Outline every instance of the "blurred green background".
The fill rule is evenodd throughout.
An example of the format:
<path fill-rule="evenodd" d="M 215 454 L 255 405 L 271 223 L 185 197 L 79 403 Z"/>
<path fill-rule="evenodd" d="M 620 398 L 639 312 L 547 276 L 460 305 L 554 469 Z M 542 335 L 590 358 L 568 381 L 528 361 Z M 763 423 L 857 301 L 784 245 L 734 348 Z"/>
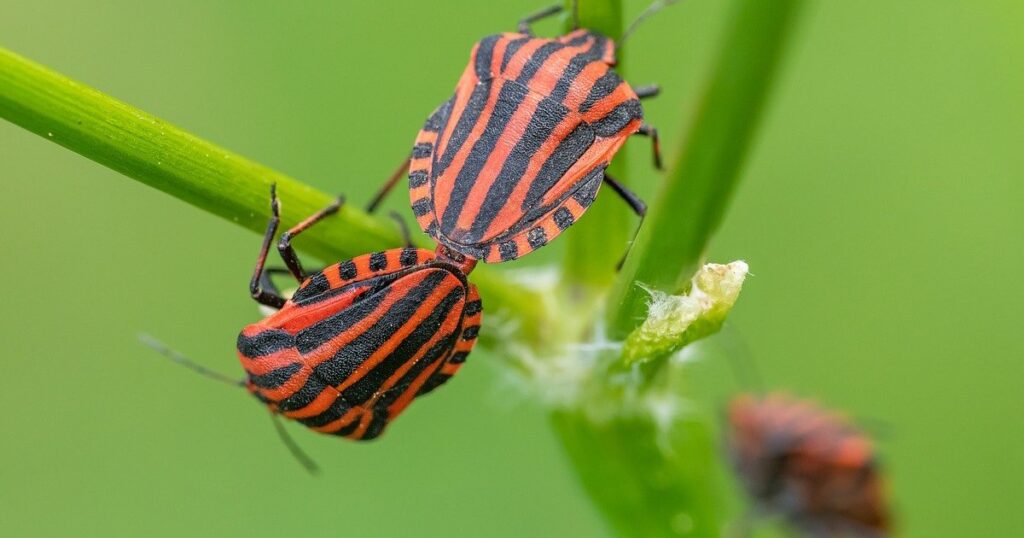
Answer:
<path fill-rule="evenodd" d="M 238 373 L 232 347 L 237 329 L 258 317 L 245 289 L 259 237 L 117 174 L 6 122 L 0 122 L 0 253 L 3 388 L 0 392 L 0 536 L 89 535 L 347 535 L 602 536 L 609 532 L 578 486 L 538 404 L 514 386 L 486 352 L 477 352 L 456 383 L 417 404 L 382 440 L 364 446 L 290 430 L 326 470 L 318 479 L 305 476 L 278 441 L 265 414 L 252 399 L 163 361 L 135 340 L 147 331 L 220 371 Z M 920 1 L 810 3 L 729 216 L 710 253 L 713 260 L 747 259 L 753 271 L 723 338 L 748 348 L 768 382 L 887 425 L 881 443 L 904 536 L 1006 536 L 1024 534 L 1024 413 L 1022 319 L 1024 244 L 1024 3 Z M 508 29 L 538 2 L 320 2 L 291 7 L 279 2 L 7 2 L 0 17 L 0 44 L 233 150 L 324 188 L 362 201 L 403 156 L 426 115 L 449 94 L 476 38 Z M 629 80 L 662 83 L 663 93 L 645 112 L 669 148 L 679 146 L 719 38 L 725 3 L 692 0 L 670 9 L 643 27 L 625 51 Z M 651 195 L 657 178 L 642 157 L 630 160 L 638 191 Z M 556 244 L 513 266 L 554 261 L 562 246 Z M 630 18 L 647 0 L 626 0 Z M 402 194 L 390 204 L 409 213 Z"/>

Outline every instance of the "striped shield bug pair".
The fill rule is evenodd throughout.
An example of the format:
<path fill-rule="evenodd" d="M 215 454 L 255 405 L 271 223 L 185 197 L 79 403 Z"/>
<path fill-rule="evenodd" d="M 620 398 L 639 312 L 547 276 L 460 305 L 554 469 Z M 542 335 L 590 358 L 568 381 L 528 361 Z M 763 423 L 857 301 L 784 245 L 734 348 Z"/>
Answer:
<path fill-rule="evenodd" d="M 367 207 L 372 212 L 408 169 L 411 205 L 420 227 L 438 243 L 436 251 L 413 248 L 407 237 L 407 247 L 366 254 L 306 275 L 290 241 L 340 208 L 341 199 L 282 234 L 277 247 L 289 273 L 301 283 L 292 297 L 284 298 L 272 282 L 265 262 L 279 225 L 280 204 L 271 190 L 271 216 L 249 288 L 255 301 L 276 311 L 242 330 L 237 343 L 238 357 L 248 377 L 240 383 L 277 415 L 293 419 L 318 432 L 360 440 L 373 439 L 416 398 L 441 385 L 457 372 L 475 343 L 482 314 L 481 300 L 467 276 L 478 260 L 493 262 L 514 260 L 548 243 L 576 221 L 594 200 L 601 185 L 606 182 L 642 217 L 645 203 L 604 172 L 629 135 L 640 134 L 651 138 L 655 165 L 660 168 L 657 130 L 644 123 L 640 99 L 658 94 L 656 86 L 634 90 L 614 72 L 616 43 L 596 32 L 580 29 L 553 39 L 533 37 L 529 24 L 562 10 L 557 5 L 520 20 L 519 32 L 488 36 L 476 44 L 453 96 L 432 113 L 417 138 L 411 155 Z M 206 375 L 221 377 L 151 341 L 160 352 Z M 286 443 L 304 461 L 294 444 L 285 436 Z"/>
<path fill-rule="evenodd" d="M 728 444 L 735 471 L 760 512 L 781 517 L 805 534 L 817 538 L 844 536 L 863 538 L 881 538 L 889 535 L 891 523 L 878 464 L 870 440 L 838 414 L 823 410 L 811 402 L 796 400 L 785 395 L 773 394 L 762 398 L 745 394 L 733 400 L 728 413 Z"/>

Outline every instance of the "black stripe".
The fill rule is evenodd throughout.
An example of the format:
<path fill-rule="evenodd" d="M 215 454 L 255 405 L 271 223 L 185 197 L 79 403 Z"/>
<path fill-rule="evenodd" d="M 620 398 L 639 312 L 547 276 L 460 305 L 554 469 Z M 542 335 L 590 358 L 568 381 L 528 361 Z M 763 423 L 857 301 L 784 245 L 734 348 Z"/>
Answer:
<path fill-rule="evenodd" d="M 543 65 L 546 60 L 553 54 L 566 46 L 556 41 L 551 41 L 538 48 L 525 64 L 519 76 L 517 77 L 516 82 L 526 85 Z"/>
<path fill-rule="evenodd" d="M 337 431 L 332 433 L 332 435 L 341 436 L 347 436 L 356 430 L 360 424 L 362 415 L 360 415 L 352 420 L 352 422 Z"/>
<path fill-rule="evenodd" d="M 412 158 L 417 159 L 429 157 L 433 151 L 433 143 L 419 143 L 414 145 L 412 152 Z"/>
<path fill-rule="evenodd" d="M 452 376 L 439 372 L 437 372 L 427 379 L 427 380 L 420 388 L 416 395 L 418 397 L 428 393 L 447 382 Z"/>
<path fill-rule="evenodd" d="M 486 162 L 493 151 L 500 136 L 523 101 L 528 93 L 528 88 L 519 84 L 504 82 L 491 115 L 483 132 L 472 148 L 456 178 L 451 197 L 442 217 L 441 228 L 444 232 L 448 233 L 454 230 L 460 213 L 468 198 L 470 192 Z"/>
<path fill-rule="evenodd" d="M 375 252 L 370 255 L 369 262 L 369 269 L 372 271 L 381 271 L 387 267 L 387 258 L 385 252 Z"/>
<path fill-rule="evenodd" d="M 324 293 L 330 290 L 330 284 L 326 277 L 321 273 L 316 273 L 310 277 L 307 281 L 292 297 L 292 302 L 300 302 Z"/>
<path fill-rule="evenodd" d="M 503 261 L 508 261 L 514 259 L 518 256 L 518 247 L 514 241 L 505 241 L 500 243 L 498 247 L 500 256 Z"/>
<path fill-rule="evenodd" d="M 598 167 L 593 170 L 580 182 L 580 186 L 573 192 L 572 197 L 584 208 L 589 207 L 593 202 L 596 197 L 599 188 L 604 178 L 604 167 Z"/>
<path fill-rule="evenodd" d="M 643 117 L 641 104 L 638 99 L 631 99 L 619 104 L 610 112 L 599 120 L 591 125 L 598 136 L 607 137 L 613 136 L 620 132 L 630 122 Z"/>
<path fill-rule="evenodd" d="M 422 129 L 423 131 L 433 133 L 440 132 L 441 128 L 446 121 L 454 101 L 454 96 L 452 96 L 435 110 L 426 121 Z"/>
<path fill-rule="evenodd" d="M 299 422 L 308 427 L 312 428 L 324 426 L 339 419 L 353 407 L 347 403 L 343 399 L 339 398 L 332 403 L 330 407 L 321 413 L 315 416 L 297 419 Z M 356 423 L 359 420 L 355 419 Z"/>
<path fill-rule="evenodd" d="M 594 34 L 584 33 L 566 42 L 565 41 L 566 45 L 571 46 L 578 46 L 583 44 L 589 39 L 593 37 L 598 37 Z"/>
<path fill-rule="evenodd" d="M 467 359 L 469 353 L 464 351 L 460 351 L 452 355 L 448 362 L 452 364 L 459 364 L 464 363 Z"/>
<path fill-rule="evenodd" d="M 426 278 L 398 300 L 370 327 L 346 345 L 337 350 L 333 356 L 315 367 L 313 372 L 329 385 L 336 386 L 343 382 L 369 357 L 382 345 L 391 338 L 404 322 L 410 319 L 427 296 L 434 292 L 449 272 L 437 270 L 429 273 Z M 373 310 L 361 311 L 345 319 L 347 329 L 354 323 L 361 321 Z M 355 306 L 347 310 L 356 310 Z M 376 307 L 379 302 L 373 301 Z"/>
<path fill-rule="evenodd" d="M 531 159 L 569 112 L 567 108 L 560 104 L 560 99 L 545 98 L 539 102 L 525 131 L 510 153 L 497 177 L 487 193 L 473 221 L 468 234 L 461 242 L 471 243 L 480 241 L 493 221 L 508 202 L 509 197 L 522 180 Z"/>
<path fill-rule="evenodd" d="M 605 74 L 596 81 L 592 87 L 588 95 L 579 107 L 579 113 L 585 113 L 598 102 L 612 93 L 622 82 L 621 78 L 612 70 L 608 70 Z"/>
<path fill-rule="evenodd" d="M 375 404 L 379 407 L 385 408 L 390 405 L 402 395 L 422 372 L 428 369 L 434 369 L 432 376 L 437 375 L 444 360 L 454 345 L 455 341 L 454 335 L 449 335 L 438 342 L 428 350 L 418 362 L 404 374 L 396 385 L 381 396 Z"/>
<path fill-rule="evenodd" d="M 387 286 L 395 279 L 390 274 L 366 281 L 367 291 L 362 294 L 360 301 L 354 302 L 351 306 L 325 319 L 319 321 L 297 332 L 295 341 L 296 347 L 301 354 L 305 354 L 319 347 L 329 340 L 349 329 L 376 309 L 392 291 Z"/>
<path fill-rule="evenodd" d="M 462 340 L 467 341 L 477 338 L 479 331 L 480 326 L 469 326 L 464 329 L 462 335 Z"/>
<path fill-rule="evenodd" d="M 373 410 L 371 420 L 367 427 L 359 438 L 362 441 L 367 441 L 375 439 L 382 433 L 389 422 L 390 418 L 386 409 L 381 408 Z"/>
<path fill-rule="evenodd" d="M 278 403 L 278 407 L 280 411 L 291 411 L 301 409 L 313 402 L 327 386 L 315 375 L 310 375 L 302 387 L 292 395 Z"/>
<path fill-rule="evenodd" d="M 571 212 L 564 206 L 558 208 L 555 212 L 553 217 L 556 224 L 560 230 L 564 230 L 569 227 L 574 223 L 574 218 Z"/>
<path fill-rule="evenodd" d="M 547 244 L 548 239 L 545 230 L 539 227 L 531 228 L 527 235 L 528 244 L 534 249 L 539 248 Z"/>
<path fill-rule="evenodd" d="M 596 137 L 594 132 L 587 123 L 580 123 L 574 130 L 561 140 L 556 148 L 541 167 L 533 181 L 530 185 L 521 207 L 522 211 L 527 212 L 537 208 L 546 194 L 586 152 L 592 145 Z"/>
<path fill-rule="evenodd" d="M 380 390 L 382 384 L 399 368 L 414 357 L 429 340 L 434 337 L 447 316 L 465 296 L 465 290 L 461 286 L 451 290 L 425 319 L 421 320 L 411 333 L 385 358 L 370 371 L 355 383 L 344 390 L 341 395 L 350 403 L 362 403 L 369 399 Z M 409 317 L 404 317 L 399 320 L 391 320 L 396 329 Z M 413 300 L 418 307 L 428 295 L 424 295 Z"/>
<path fill-rule="evenodd" d="M 431 211 L 431 200 L 427 198 L 423 198 L 416 201 L 412 204 L 412 209 L 415 216 L 419 217 L 423 216 L 427 214 Z"/>
<path fill-rule="evenodd" d="M 409 188 L 417 188 L 427 183 L 428 178 L 426 170 L 417 170 L 409 172 Z"/>
<path fill-rule="evenodd" d="M 502 35 L 492 35 L 486 37 L 480 41 L 477 49 L 475 67 L 477 77 L 481 80 L 487 80 L 492 78 L 491 67 L 495 45 Z"/>
<path fill-rule="evenodd" d="M 256 386 L 263 389 L 272 389 L 280 387 L 284 384 L 297 372 L 301 369 L 301 364 L 296 362 L 261 375 L 250 375 L 249 380 Z"/>
<path fill-rule="evenodd" d="M 356 266 L 352 260 L 347 261 L 343 262 L 338 265 L 338 275 L 341 280 L 351 280 L 355 278 L 358 273 Z"/>
<path fill-rule="evenodd" d="M 479 300 L 469 301 L 466 305 L 464 312 L 466 316 L 474 316 L 482 311 L 482 302 Z"/>
<path fill-rule="evenodd" d="M 531 39 L 528 35 L 523 37 L 509 41 L 505 49 L 500 69 L 502 73 L 505 71 L 513 55 L 525 44 Z"/>
<path fill-rule="evenodd" d="M 293 346 L 294 344 L 294 337 L 288 332 L 278 329 L 269 329 L 252 336 L 247 336 L 244 334 L 239 334 L 237 341 L 237 349 L 241 355 L 250 358 L 255 358 L 268 355 Z"/>
<path fill-rule="evenodd" d="M 492 85 L 491 81 L 480 82 L 475 86 L 451 133 L 448 138 L 444 153 L 437 160 L 431 174 L 434 179 L 443 174 L 451 163 L 459 149 L 463 146 L 477 122 L 488 100 Z"/>
<path fill-rule="evenodd" d="M 564 70 L 550 96 L 560 102 L 565 100 L 568 93 L 569 89 L 586 66 L 601 59 L 605 40 L 603 37 L 594 35 L 586 35 L 584 40 L 594 36 L 594 41 L 590 47 L 585 51 L 576 55 L 570 61 Z M 577 44 L 570 41 L 570 45 Z M 578 44 L 582 44 L 582 40 Z"/>
<path fill-rule="evenodd" d="M 399 258 L 399 262 L 403 267 L 407 267 L 412 266 L 417 264 L 418 260 L 418 251 L 416 248 L 408 247 L 407 248 L 403 248 Z"/>

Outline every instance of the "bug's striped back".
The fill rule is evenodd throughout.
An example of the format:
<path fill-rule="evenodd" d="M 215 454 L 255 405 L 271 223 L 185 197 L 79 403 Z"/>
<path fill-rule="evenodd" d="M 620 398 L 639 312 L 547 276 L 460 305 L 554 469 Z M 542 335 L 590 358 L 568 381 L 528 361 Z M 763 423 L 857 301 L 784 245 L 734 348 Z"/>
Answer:
<path fill-rule="evenodd" d="M 410 198 L 420 226 L 444 245 L 470 256 L 490 262 L 514 259 L 546 244 L 580 216 L 594 200 L 603 178 L 603 170 L 628 136 L 638 130 L 642 121 L 642 109 L 634 91 L 610 67 L 615 43 L 599 34 L 581 30 L 556 39 L 542 39 L 519 34 L 492 35 L 477 43 L 452 98 L 430 116 L 415 143 L 410 171 Z"/>
<path fill-rule="evenodd" d="M 839 415 L 827 412 L 811 403 L 776 394 L 763 398 L 742 395 L 731 403 L 729 415 L 729 446 L 736 470 L 748 492 L 765 508 L 787 518 L 790 523 L 814 536 L 841 536 L 881 537 L 887 534 L 890 524 L 881 478 L 870 441 Z"/>
<path fill-rule="evenodd" d="M 249 376 L 248 389 L 273 409 L 317 431 L 359 439 L 372 439 L 418 395 L 425 393 L 444 382 L 455 373 L 474 344 L 481 314 L 479 296 L 459 269 L 435 258 L 431 251 L 409 248 L 373 253 L 328 267 L 309 278 L 279 312 L 242 330 L 238 342 L 239 357 Z"/>

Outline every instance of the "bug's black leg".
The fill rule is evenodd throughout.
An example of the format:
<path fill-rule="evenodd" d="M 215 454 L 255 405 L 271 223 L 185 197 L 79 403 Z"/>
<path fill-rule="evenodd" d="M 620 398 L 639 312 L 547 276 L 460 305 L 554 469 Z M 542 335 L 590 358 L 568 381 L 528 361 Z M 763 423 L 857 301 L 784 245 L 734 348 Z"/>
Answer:
<path fill-rule="evenodd" d="M 639 99 L 643 99 L 656 97 L 660 92 L 660 86 L 656 84 L 649 85 L 635 88 L 634 90 L 636 94 Z"/>
<path fill-rule="evenodd" d="M 606 173 L 603 180 L 629 205 L 637 216 L 644 217 L 647 209 L 646 205 L 637 195 L 620 183 Z"/>
<path fill-rule="evenodd" d="M 403 240 L 404 247 L 414 247 L 409 228 L 403 218 L 395 211 L 390 211 L 389 216 L 396 221 L 399 227 Z"/>
<path fill-rule="evenodd" d="M 280 290 L 274 282 L 272 277 L 276 275 L 287 275 L 291 276 L 291 272 L 289 269 L 281 267 L 266 267 L 263 272 L 260 279 L 260 285 L 262 289 L 277 295 L 281 295 Z M 315 273 L 321 272 L 324 268 L 322 267 L 313 271 Z"/>
<path fill-rule="evenodd" d="M 405 158 L 367 205 L 365 209 L 367 213 L 374 213 L 385 197 L 391 192 L 398 182 L 408 171 L 411 161 L 411 155 Z"/>
<path fill-rule="evenodd" d="M 250 282 L 250 292 L 252 297 L 261 304 L 278 309 L 285 305 L 286 300 L 277 293 L 266 290 L 261 286 L 266 258 L 280 222 L 279 216 L 280 206 L 276 196 L 276 185 L 272 184 L 270 190 L 272 215 L 269 221 L 263 240 L 255 269 Z"/>
<path fill-rule="evenodd" d="M 300 262 L 291 244 L 292 239 L 324 218 L 338 212 L 338 211 L 345 201 L 343 196 L 339 196 L 335 201 L 285 232 L 281 234 L 278 245 L 278 249 L 281 257 L 294 277 L 301 283 L 305 280 L 305 275 Z"/>
<path fill-rule="evenodd" d="M 564 7 L 560 4 L 551 6 L 530 14 L 520 20 L 517 26 L 517 31 L 520 33 L 532 36 L 533 34 L 530 28 L 531 24 L 538 21 L 561 12 Z"/>
<path fill-rule="evenodd" d="M 646 204 L 634 193 L 606 173 L 604 177 L 604 182 L 608 184 L 631 208 L 637 216 L 641 217 L 641 224 L 647 210 Z M 616 265 L 617 270 L 621 269 L 629 252 L 628 248 Z M 630 242 L 630 249 L 639 230 L 639 225 L 634 232 L 633 237 Z"/>
<path fill-rule="evenodd" d="M 639 129 L 636 134 L 646 136 L 650 138 L 652 143 L 652 150 L 654 167 L 658 170 L 663 170 L 660 148 L 660 141 L 657 129 L 645 123 Z"/>

